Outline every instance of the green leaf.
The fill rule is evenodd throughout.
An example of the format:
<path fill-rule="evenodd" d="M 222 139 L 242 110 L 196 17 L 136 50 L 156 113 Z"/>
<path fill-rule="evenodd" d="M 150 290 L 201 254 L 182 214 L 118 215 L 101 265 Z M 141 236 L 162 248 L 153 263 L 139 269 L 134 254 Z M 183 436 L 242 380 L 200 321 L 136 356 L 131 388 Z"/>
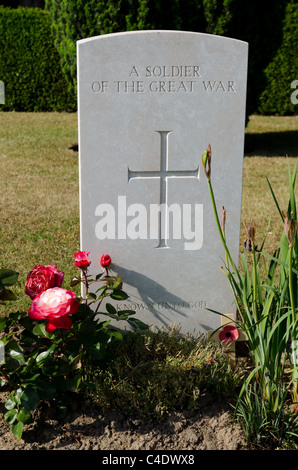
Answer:
<path fill-rule="evenodd" d="M 21 403 L 21 397 L 23 393 L 23 390 L 24 389 L 20 388 L 16 390 L 15 397 L 15 401 L 17 405 L 20 405 Z"/>
<path fill-rule="evenodd" d="M 39 396 L 36 390 L 29 386 L 23 391 L 21 398 L 21 403 L 23 407 L 27 410 L 33 410 L 37 408 L 39 406 L 40 400 Z"/>
<path fill-rule="evenodd" d="M 119 277 L 113 277 L 115 278 L 110 278 L 108 282 L 109 287 L 113 289 L 121 289 L 122 285 L 122 279 Z"/>
<path fill-rule="evenodd" d="M 135 319 L 130 318 L 126 320 L 128 321 L 127 322 L 136 329 L 141 330 L 147 330 L 149 328 L 146 324 L 139 320 L 134 318 Z"/>
<path fill-rule="evenodd" d="M 123 340 L 123 336 L 121 332 L 117 330 L 109 330 L 108 334 L 110 338 L 114 338 L 119 341 Z"/>
<path fill-rule="evenodd" d="M 0 269 L 0 279 L 1 283 L 5 286 L 10 286 L 14 285 L 17 281 L 19 274 L 19 273 L 9 269 Z"/>
<path fill-rule="evenodd" d="M 19 439 L 21 439 L 23 430 L 23 423 L 20 421 L 15 422 L 17 423 L 13 423 L 11 429 L 13 434 Z"/>
<path fill-rule="evenodd" d="M 106 309 L 109 314 L 113 315 L 117 315 L 117 311 L 114 306 L 109 303 L 106 304 Z"/>
<path fill-rule="evenodd" d="M 4 405 L 7 410 L 9 410 L 13 409 L 16 405 L 16 401 L 13 391 L 10 395 L 10 396 L 7 401 L 6 401 Z"/>
<path fill-rule="evenodd" d="M 15 360 L 20 364 L 18 365 L 23 365 L 26 363 L 25 360 L 23 353 L 23 350 L 16 341 L 12 340 L 13 341 L 8 342 L 6 346 L 6 351 L 11 358 Z"/>
<path fill-rule="evenodd" d="M 4 329 L 6 326 L 6 318 L 4 317 L 0 317 L 0 331 L 4 330 Z"/>
<path fill-rule="evenodd" d="M 135 314 L 136 312 L 133 310 L 120 310 L 122 311 L 118 311 L 118 315 L 121 320 L 125 320 L 130 316 Z"/>
<path fill-rule="evenodd" d="M 12 301 L 17 299 L 16 295 L 10 290 L 5 288 L 1 289 L 3 290 L 0 290 L 0 300 L 3 301 Z"/>
<path fill-rule="evenodd" d="M 49 355 L 53 353 L 57 345 L 53 344 L 45 351 L 43 351 L 37 355 L 36 360 L 37 363 L 41 362 L 46 359 Z"/>
<path fill-rule="evenodd" d="M 115 289 L 110 295 L 111 298 L 115 300 L 126 300 L 129 296 L 125 292 L 120 289 Z"/>
<path fill-rule="evenodd" d="M 81 282 L 81 279 L 80 279 L 76 277 L 75 278 L 74 277 L 70 283 L 70 287 L 73 287 L 77 285 Z"/>
<path fill-rule="evenodd" d="M 105 352 L 101 345 L 101 343 L 98 343 L 89 348 L 90 355 L 96 360 L 100 360 L 104 358 Z"/>
<path fill-rule="evenodd" d="M 91 299 L 96 300 L 96 298 L 97 298 L 95 293 L 89 292 L 87 296 L 87 299 Z"/>
<path fill-rule="evenodd" d="M 81 375 L 78 374 L 78 375 L 69 379 L 67 379 L 66 384 L 67 391 L 68 390 L 73 392 L 77 392 L 79 388 L 81 380 Z"/>
<path fill-rule="evenodd" d="M 37 363 L 41 362 L 49 356 L 50 352 L 51 351 L 47 350 L 42 352 L 36 357 L 36 361 Z"/>
<path fill-rule="evenodd" d="M 30 424 L 32 421 L 32 416 L 30 412 L 31 411 L 25 410 L 23 407 L 17 415 L 17 420 L 25 424 Z"/>
<path fill-rule="evenodd" d="M 11 409 L 4 414 L 4 419 L 6 423 L 11 424 L 17 419 L 18 410 L 15 408 L 13 409 Z"/>
<path fill-rule="evenodd" d="M 51 334 L 50 334 L 45 330 L 46 324 L 42 323 L 39 323 L 34 327 L 32 332 L 33 332 L 34 335 L 39 336 L 50 338 L 51 336 Z"/>

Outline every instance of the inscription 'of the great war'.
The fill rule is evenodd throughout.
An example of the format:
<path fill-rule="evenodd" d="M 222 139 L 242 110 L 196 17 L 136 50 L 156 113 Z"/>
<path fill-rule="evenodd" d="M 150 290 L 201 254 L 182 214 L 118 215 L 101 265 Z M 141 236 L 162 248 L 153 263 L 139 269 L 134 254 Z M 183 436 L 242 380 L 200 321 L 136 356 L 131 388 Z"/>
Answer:
<path fill-rule="evenodd" d="M 149 65 L 142 69 L 136 66 L 131 66 L 126 80 L 94 80 L 91 84 L 92 91 L 95 93 L 104 93 L 108 92 L 117 93 L 167 93 L 192 93 L 200 90 L 207 93 L 230 92 L 237 92 L 237 86 L 235 80 L 210 80 L 201 76 L 199 65 L 173 65 L 169 66 L 163 65 L 157 65 L 153 66 Z"/>

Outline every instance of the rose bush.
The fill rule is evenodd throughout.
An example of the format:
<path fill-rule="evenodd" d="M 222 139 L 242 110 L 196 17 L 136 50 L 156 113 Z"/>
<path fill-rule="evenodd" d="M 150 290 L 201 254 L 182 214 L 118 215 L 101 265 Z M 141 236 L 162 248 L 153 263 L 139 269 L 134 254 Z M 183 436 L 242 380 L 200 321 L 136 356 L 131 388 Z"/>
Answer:
<path fill-rule="evenodd" d="M 76 295 L 74 291 L 61 287 L 65 274 L 54 265 L 36 265 L 29 273 L 26 281 L 25 292 L 33 300 L 28 312 L 13 312 L 7 316 L 0 317 L 0 348 L 4 348 L 5 353 L 4 362 L 0 364 L 0 386 L 6 386 L 11 393 L 5 405 L 6 409 L 4 420 L 11 425 L 12 431 L 19 439 L 22 435 L 23 425 L 32 421 L 32 413 L 44 400 L 52 403 L 61 413 L 65 413 L 74 393 L 82 396 L 95 386 L 92 368 L 95 363 L 97 368 L 101 365 L 105 366 L 108 359 L 106 353 L 107 346 L 113 341 L 122 340 L 122 332 L 110 323 L 113 321 L 125 321 L 135 328 L 146 329 L 147 325 L 132 316 L 136 313 L 132 310 L 118 310 L 112 302 L 126 300 L 128 296 L 122 289 L 122 278 L 109 274 L 111 259 L 109 255 L 104 255 L 105 269 L 93 278 L 88 273 L 90 252 L 81 251 L 74 254 L 74 264 L 82 274 L 73 278 L 71 288 L 83 282 L 82 295 Z M 0 270 L 0 301 L 15 300 L 13 292 L 6 287 L 14 285 L 18 278 L 18 273 L 8 269 Z M 108 296 L 111 300 L 105 303 L 105 309 L 102 308 L 103 302 Z M 102 315 L 110 318 L 101 320 Z M 96 289 L 96 283 L 101 285 Z"/>

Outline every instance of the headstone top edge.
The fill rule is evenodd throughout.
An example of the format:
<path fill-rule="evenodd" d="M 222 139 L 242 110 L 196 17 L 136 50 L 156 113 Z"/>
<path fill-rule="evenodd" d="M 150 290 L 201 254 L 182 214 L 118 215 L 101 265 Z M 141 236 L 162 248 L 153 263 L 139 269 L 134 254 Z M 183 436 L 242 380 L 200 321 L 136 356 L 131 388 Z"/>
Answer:
<path fill-rule="evenodd" d="M 96 41 L 101 39 L 102 40 L 109 38 L 126 36 L 149 35 L 155 34 L 166 35 L 182 35 L 186 36 L 187 35 L 195 37 L 208 37 L 219 38 L 226 41 L 230 41 L 245 45 L 248 47 L 248 42 L 233 38 L 207 33 L 195 32 L 191 31 L 171 30 L 137 30 L 135 31 L 128 31 L 99 35 L 86 38 L 76 41 L 77 45 L 78 46 L 85 43 L 90 42 Z"/>

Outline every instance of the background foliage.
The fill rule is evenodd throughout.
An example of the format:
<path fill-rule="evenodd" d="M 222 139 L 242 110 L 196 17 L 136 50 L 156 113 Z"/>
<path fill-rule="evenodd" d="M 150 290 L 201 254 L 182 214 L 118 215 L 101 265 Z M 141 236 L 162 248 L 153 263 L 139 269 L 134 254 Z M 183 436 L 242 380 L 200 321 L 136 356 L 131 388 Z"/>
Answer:
<path fill-rule="evenodd" d="M 247 95 L 247 116 L 254 113 L 288 115 L 297 114 L 297 108 L 291 101 L 291 83 L 298 78 L 298 64 L 296 59 L 298 50 L 298 6 L 295 0 L 262 0 L 262 9 L 259 0 L 242 1 L 237 0 L 60 0 L 45 0 L 45 11 L 37 8 L 0 9 L 1 54 L 0 61 L 0 79 L 6 84 L 6 105 L 0 109 L 11 110 L 58 111 L 76 109 L 76 41 L 87 37 L 124 31 L 160 29 L 194 31 L 231 37 L 249 42 L 248 90 Z"/>
<path fill-rule="evenodd" d="M 286 14 L 283 23 L 283 28 L 282 33 L 283 35 L 281 44 L 272 60 L 268 65 L 263 72 L 267 85 L 263 92 L 260 94 L 258 110 L 260 114 L 273 114 L 277 112 L 281 115 L 285 115 L 295 111 L 295 105 L 288 100 L 289 92 L 288 87 L 292 80 L 297 80 L 298 76 L 298 63 L 297 59 L 298 55 L 298 4 L 289 3 L 286 8 Z M 296 115 L 297 113 L 297 105 L 296 107 Z"/>
<path fill-rule="evenodd" d="M 51 111 L 74 110 L 76 106 L 76 97 L 68 93 L 66 81 L 61 69 L 58 53 L 53 43 L 51 32 L 51 21 L 47 12 L 34 8 L 28 8 L 8 9 L 0 6 L 0 79 L 5 85 L 5 104 L 0 106 L 0 110 L 27 111 Z"/>

